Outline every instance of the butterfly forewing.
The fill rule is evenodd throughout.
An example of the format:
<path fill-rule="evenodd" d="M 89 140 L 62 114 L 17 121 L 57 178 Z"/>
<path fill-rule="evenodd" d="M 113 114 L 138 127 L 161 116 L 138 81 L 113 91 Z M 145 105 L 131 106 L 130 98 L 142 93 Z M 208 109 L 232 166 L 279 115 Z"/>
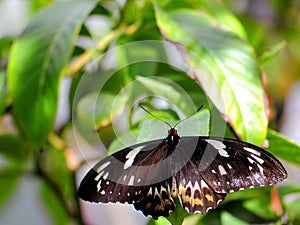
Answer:
<path fill-rule="evenodd" d="M 269 153 L 258 147 L 248 143 L 226 138 L 199 137 L 197 147 L 191 159 L 191 161 L 200 172 L 203 178 L 215 192 L 222 193 L 226 193 L 243 189 L 257 187 L 272 185 L 282 181 L 288 176 L 284 168 L 278 160 Z M 195 137 L 183 137 L 178 147 L 181 145 L 186 146 Z"/>
<path fill-rule="evenodd" d="M 167 146 L 162 139 L 132 146 L 124 149 L 112 155 L 107 157 L 99 162 L 90 170 L 81 183 L 78 192 L 78 196 L 84 200 L 92 202 L 110 202 L 133 203 L 141 200 L 144 195 L 144 191 L 159 180 L 162 172 L 155 168 L 157 164 L 168 156 Z M 165 164 L 160 166 L 167 170 L 167 164 Z"/>

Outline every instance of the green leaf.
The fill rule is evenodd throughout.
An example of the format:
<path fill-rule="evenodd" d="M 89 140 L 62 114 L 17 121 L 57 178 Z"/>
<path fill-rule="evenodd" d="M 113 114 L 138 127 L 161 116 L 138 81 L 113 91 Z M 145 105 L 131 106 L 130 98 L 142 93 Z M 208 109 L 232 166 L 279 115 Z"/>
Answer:
<path fill-rule="evenodd" d="M 41 187 L 41 197 L 50 214 L 52 219 L 53 219 L 53 224 L 60 225 L 65 225 L 70 224 L 70 218 L 68 214 L 67 209 L 62 205 L 60 200 L 57 196 L 56 194 L 46 182 L 42 182 Z"/>
<path fill-rule="evenodd" d="M 124 109 L 128 99 L 128 95 L 116 95 L 108 93 L 101 93 L 103 94 L 96 93 L 92 93 L 87 95 L 80 100 L 78 104 L 77 112 L 79 120 L 80 121 L 85 124 L 89 124 L 90 129 L 96 129 L 94 128 L 100 129 L 109 126 L 115 118 L 119 116 Z"/>
<path fill-rule="evenodd" d="M 19 137 L 13 135 L 7 134 L 3 134 L 5 135 L 0 135 L 0 155 L 4 156 L 5 158 L 11 162 L 12 162 L 18 166 L 20 166 L 24 164 L 25 160 L 25 153 L 23 147 L 24 147 L 22 141 Z"/>
<path fill-rule="evenodd" d="M 269 146 L 268 146 L 267 150 L 276 156 L 280 158 L 298 166 L 300 166 L 300 146 L 288 139 L 282 135 L 273 130 L 269 129 L 268 131 L 267 138 L 269 142 Z"/>
<path fill-rule="evenodd" d="M 160 217 L 156 220 L 155 220 L 151 218 L 148 223 L 147 225 L 171 225 L 171 224 L 168 220 L 167 218 L 160 216 L 162 217 Z"/>
<path fill-rule="evenodd" d="M 198 213 L 194 213 L 196 214 L 192 214 L 186 217 L 183 222 L 183 225 L 198 225 L 200 220 L 203 215 Z"/>
<path fill-rule="evenodd" d="M 16 136 L 7 134 L 2 134 L 4 135 L 0 135 L 0 189 L 1 196 L 0 194 L 0 208 L 7 202 L 14 192 L 19 182 L 20 176 L 23 173 L 25 164 L 25 157 L 22 140 Z"/>
<path fill-rule="evenodd" d="M 225 225 L 229 224 L 232 225 L 246 225 L 249 223 L 246 223 L 239 219 L 235 217 L 231 214 L 225 211 L 221 213 L 221 224 Z"/>
<path fill-rule="evenodd" d="M 260 77 L 259 67 L 256 61 L 253 49 L 246 43 L 233 33 L 224 31 L 218 27 L 218 21 L 203 13 L 193 10 L 179 10 L 168 13 L 168 15 L 157 6 L 155 8 L 157 23 L 165 38 L 175 43 L 186 62 L 189 66 L 191 71 L 190 75 L 197 79 L 212 101 L 225 118 L 242 138 L 243 140 L 257 144 L 261 144 L 265 138 L 267 127 L 267 120 L 264 105 L 264 93 Z"/>
<path fill-rule="evenodd" d="M 300 193 L 300 186 L 296 185 L 298 184 L 292 184 L 294 185 L 290 185 L 284 186 L 279 188 L 279 192 L 280 196 L 283 196 L 294 193 Z"/>
<path fill-rule="evenodd" d="M 0 71 L 0 115 L 2 115 L 5 110 L 6 106 L 7 95 L 6 82 L 5 72 L 4 71 Z"/>
<path fill-rule="evenodd" d="M 59 3 L 51 7 L 46 8 L 42 10 L 33 17 L 19 39 L 14 43 L 10 53 L 10 58 L 8 66 L 8 80 L 9 90 L 12 97 L 13 112 L 16 120 L 20 128 L 35 145 L 39 146 L 43 144 L 52 128 L 55 120 L 58 98 L 58 93 L 62 68 L 66 63 L 71 51 L 75 36 L 78 32 L 84 20 L 95 5 L 97 1 L 93 0 L 88 1 L 74 0 Z"/>
<path fill-rule="evenodd" d="M 244 39 L 248 39 L 247 38 L 246 32 L 241 23 L 233 13 L 227 9 L 222 1 L 214 0 L 193 0 L 189 1 L 192 2 L 194 7 L 195 6 L 196 6 L 205 10 L 205 12 L 216 18 L 220 24 L 222 24 L 224 30 L 229 30 Z"/>
<path fill-rule="evenodd" d="M 261 66 L 263 67 L 270 61 L 280 54 L 285 47 L 287 46 L 287 42 L 285 41 L 281 41 L 270 49 L 264 52 L 259 58 Z"/>
<path fill-rule="evenodd" d="M 32 11 L 35 12 L 41 9 L 42 8 L 43 8 L 52 4 L 56 1 L 52 0 L 37 0 L 39 1 L 34 0 L 30 0 L 31 8 Z"/>
<path fill-rule="evenodd" d="M 175 210 L 171 212 L 168 218 L 172 225 L 181 225 L 183 222 L 184 218 L 188 216 L 189 214 L 181 205 L 180 200 L 178 198 L 174 198 L 174 201 L 176 206 Z"/>
<path fill-rule="evenodd" d="M 65 153 L 63 150 L 56 149 L 51 147 L 47 147 L 41 155 L 41 161 L 40 159 L 41 169 L 43 174 L 52 184 L 56 192 L 60 191 L 61 197 L 63 197 L 66 202 L 68 201 L 72 206 L 73 209 L 76 204 L 74 197 L 75 190 L 74 189 L 73 179 L 73 175 L 67 166 L 66 158 Z"/>
<path fill-rule="evenodd" d="M 0 199 L 0 210 L 1 208 L 7 206 L 4 204 L 8 202 L 8 201 L 15 191 L 19 183 L 19 178 L 18 174 L 12 174 L 9 169 L 1 169 L 1 173 L 5 172 L 10 175 L 6 177 L 2 175 L 0 177 L 0 194 L 1 192 Z"/>
<path fill-rule="evenodd" d="M 276 213 L 272 210 L 271 205 L 270 199 L 266 200 L 267 199 L 250 199 L 252 200 L 245 201 L 243 205 L 245 208 L 256 215 L 266 219 L 272 219 L 276 218 Z M 268 198 L 268 195 L 267 196 Z"/>
<path fill-rule="evenodd" d="M 185 113 L 185 115 L 189 115 L 195 111 L 194 105 L 187 93 L 179 86 L 174 83 L 167 83 L 171 81 L 158 77 L 147 77 L 137 76 L 136 79 L 139 82 L 148 90 L 156 96 L 158 96 L 167 100 L 170 104 L 175 106 L 179 108 L 181 111 Z"/>

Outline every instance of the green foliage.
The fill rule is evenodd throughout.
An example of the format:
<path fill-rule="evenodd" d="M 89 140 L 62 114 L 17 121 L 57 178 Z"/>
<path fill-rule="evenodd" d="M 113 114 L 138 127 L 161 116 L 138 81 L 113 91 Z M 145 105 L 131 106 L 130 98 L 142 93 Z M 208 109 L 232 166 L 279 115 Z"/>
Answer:
<path fill-rule="evenodd" d="M 12 98 L 12 104 L 15 118 L 19 126 L 32 142 L 39 147 L 44 144 L 50 131 L 52 130 L 56 114 L 61 71 L 67 60 L 70 54 L 75 37 L 87 15 L 95 5 L 97 1 L 73 1 L 59 4 L 52 7 L 46 8 L 33 16 L 30 22 L 21 35 L 12 46 L 10 53 L 10 59 L 8 65 L 8 81 L 10 94 Z"/>
<path fill-rule="evenodd" d="M 109 154 L 135 143 L 164 137 L 169 128 L 162 120 L 172 125 L 191 115 L 203 104 L 204 108 L 176 127 L 181 135 L 212 135 L 236 137 L 261 146 L 267 138 L 268 144 L 266 149 L 280 159 L 300 167 L 300 147 L 274 130 L 268 128 L 269 120 L 266 116 L 271 109 L 268 105 L 267 92 L 262 77 L 262 73 L 285 68 L 279 61 L 286 46 L 299 50 L 299 31 L 292 32 L 285 27 L 272 31 L 278 36 L 286 34 L 287 41 L 273 40 L 271 35 L 264 34 L 269 28 L 262 23 L 244 15 L 236 15 L 224 5 L 230 1 L 207 0 L 163 1 L 137 0 L 125 1 L 124 6 L 113 0 L 104 1 L 88 0 L 58 1 L 45 0 L 40 1 L 28 1 L 29 11 L 32 15 L 24 30 L 17 37 L 0 37 L 0 44 L 0 211 L 8 205 L 20 182 L 20 178 L 29 175 L 40 179 L 40 188 L 37 193 L 54 224 L 84 224 L 86 219 L 82 215 L 76 192 L 78 182 L 75 178 L 80 165 L 95 155 L 87 150 L 86 146 L 107 147 Z M 178 198 L 176 210 L 167 218 L 150 219 L 148 225 L 213 224 L 280 224 L 283 214 L 289 223 L 300 223 L 300 202 L 298 197 L 300 186 L 296 184 L 284 184 L 277 188 L 262 188 L 231 193 L 217 208 L 204 215 L 190 215 L 181 207 Z M 71 89 L 67 92 L 70 107 L 63 112 L 71 117 L 58 128 L 54 128 L 60 95 L 65 92 L 60 87 L 66 77 L 71 80 Z M 287 12 L 295 10 L 292 4 L 284 7 L 279 1 L 271 1 L 273 9 L 280 10 L 285 19 L 295 18 Z M 300 51 L 291 50 L 296 62 Z M 139 105 L 148 109 L 156 118 L 144 112 Z M 269 82 L 273 84 L 278 76 L 269 76 Z M 276 102 L 279 95 L 271 90 Z M 297 24 L 290 22 L 289 26 Z"/>

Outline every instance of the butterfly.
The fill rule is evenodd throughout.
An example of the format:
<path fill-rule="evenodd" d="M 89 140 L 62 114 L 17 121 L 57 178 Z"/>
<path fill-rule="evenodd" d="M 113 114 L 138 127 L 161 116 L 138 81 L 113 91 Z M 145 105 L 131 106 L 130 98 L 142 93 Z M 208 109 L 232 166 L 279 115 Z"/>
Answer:
<path fill-rule="evenodd" d="M 282 181 L 287 178 L 287 172 L 278 159 L 263 149 L 252 144 L 233 139 L 203 136 L 192 136 L 180 137 L 175 128 L 170 128 L 166 139 L 153 140 L 128 147 L 105 158 L 96 164 L 86 175 L 79 186 L 78 195 L 82 200 L 99 203 L 116 202 L 133 204 L 136 210 L 141 210 L 145 216 L 151 215 L 155 220 L 160 216 L 168 216 L 175 208 L 174 198 L 178 198 L 183 208 L 192 214 L 197 212 L 203 214 L 217 206 L 226 197 L 227 193 L 246 189 L 273 185 Z"/>

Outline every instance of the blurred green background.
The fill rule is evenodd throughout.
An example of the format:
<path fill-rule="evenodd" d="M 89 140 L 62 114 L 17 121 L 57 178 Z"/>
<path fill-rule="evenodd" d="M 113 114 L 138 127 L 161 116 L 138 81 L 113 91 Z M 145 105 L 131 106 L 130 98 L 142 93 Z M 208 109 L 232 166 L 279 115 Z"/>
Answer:
<path fill-rule="evenodd" d="M 299 70 L 300 48 L 300 2 L 296 0 L 186 0 L 180 1 L 120 0 L 116 1 L 76 0 L 1 0 L 0 5 L 0 225 L 35 224 L 79 224 L 100 225 L 129 224 L 190 224 L 300 224 L 300 147 L 295 143 L 300 143 L 300 100 Z M 156 116 L 173 124 L 194 112 L 202 104 L 205 108 L 194 117 L 179 126 L 180 135 L 214 135 L 238 138 L 264 147 L 282 161 L 289 173 L 289 179 L 273 188 L 269 187 L 233 193 L 215 209 L 204 215 L 197 214 L 189 216 L 183 213 L 155 221 L 145 217 L 131 206 L 118 204 L 89 204 L 78 199 L 76 195 L 78 184 L 88 169 L 104 156 L 131 144 L 166 136 L 168 127 L 146 114 L 138 106 L 141 102 Z"/>

